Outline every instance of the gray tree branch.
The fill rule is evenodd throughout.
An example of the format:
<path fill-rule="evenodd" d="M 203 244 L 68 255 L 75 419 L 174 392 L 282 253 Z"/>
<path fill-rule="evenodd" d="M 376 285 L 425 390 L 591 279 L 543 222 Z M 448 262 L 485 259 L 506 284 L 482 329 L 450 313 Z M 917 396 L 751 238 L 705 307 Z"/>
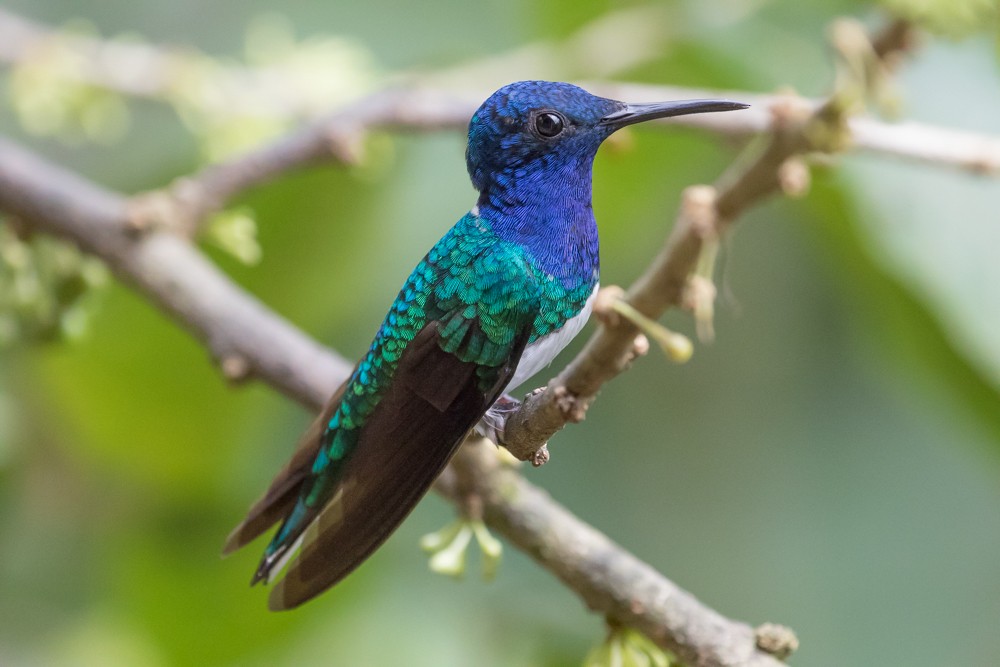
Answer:
<path fill-rule="evenodd" d="M 709 608 L 648 565 L 581 520 L 555 501 L 544 491 L 530 484 L 517 471 L 502 463 L 490 441 L 483 439 L 468 441 L 453 460 L 458 482 L 443 489 L 444 495 L 460 503 L 464 493 L 474 492 L 482 503 L 484 519 L 514 544 L 578 593 L 588 608 L 608 615 L 618 624 L 638 629 L 660 646 L 670 651 L 691 666 L 730 665 L 762 667 L 782 664 L 775 657 L 759 649 L 759 631 L 744 623 L 726 618 Z M 463 481 L 470 488 L 462 490 Z"/>
<path fill-rule="evenodd" d="M 0 209 L 23 220 L 29 228 L 72 240 L 83 250 L 103 259 L 121 280 L 137 289 L 204 344 L 232 381 L 256 376 L 263 379 L 288 396 L 310 406 L 322 403 L 349 372 L 353 365 L 315 343 L 252 296 L 243 291 L 183 239 L 169 232 L 138 234 L 128 225 L 128 199 L 41 159 L 9 141 L 0 138 Z"/>

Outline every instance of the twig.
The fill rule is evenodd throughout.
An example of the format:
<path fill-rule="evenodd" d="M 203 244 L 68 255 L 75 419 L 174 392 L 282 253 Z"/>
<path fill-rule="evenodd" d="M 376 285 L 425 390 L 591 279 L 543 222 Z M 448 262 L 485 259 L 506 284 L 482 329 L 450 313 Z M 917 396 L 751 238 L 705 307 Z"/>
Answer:
<path fill-rule="evenodd" d="M 131 218 L 137 228 L 165 225 L 193 236 L 207 216 L 221 209 L 236 195 L 292 169 L 318 163 L 348 164 L 357 161 L 364 132 L 373 130 L 422 131 L 465 128 L 479 101 L 471 96 L 419 87 L 397 87 L 381 90 L 263 146 L 176 181 L 169 189 L 138 195 Z M 913 122 L 887 123 L 865 116 L 847 119 L 847 147 L 940 166 L 948 166 L 985 175 L 1000 175 L 1000 138 Z M 738 114 L 692 115 L 666 121 L 739 138 L 771 130 L 775 114 L 807 114 L 816 110 L 816 102 L 793 96 L 763 96 L 731 91 L 706 91 L 666 87 L 594 83 L 589 86 L 596 93 L 633 101 L 727 96 L 752 103 L 752 108 Z"/>
<path fill-rule="evenodd" d="M 207 216 L 221 209 L 232 197 L 252 187 L 268 181 L 293 169 L 323 161 L 345 164 L 356 162 L 365 131 L 383 127 L 427 131 L 467 123 L 472 111 L 458 99 L 448 95 L 435 95 L 429 91 L 389 88 L 373 94 L 253 150 L 217 164 L 211 165 L 192 175 L 178 179 L 168 189 L 143 193 L 134 199 L 130 219 L 134 228 L 145 229 L 161 226 L 177 230 L 188 236 L 193 236 Z"/>
<path fill-rule="evenodd" d="M 134 43 L 115 43 L 77 35 L 69 35 L 0 7 L 0 62 L 15 64 L 28 60 L 41 49 L 57 40 L 62 40 L 64 46 L 79 56 L 77 63 L 83 65 L 74 71 L 81 81 L 136 97 L 146 98 L 160 96 L 169 86 L 172 53 L 169 49 Z"/>
<path fill-rule="evenodd" d="M 851 141 L 856 146 L 872 152 L 915 161 L 935 166 L 948 166 L 986 176 L 1000 176 L 1000 138 L 971 132 L 938 127 L 912 121 L 887 124 L 879 122 L 869 117 L 858 117 L 850 119 Z"/>
<path fill-rule="evenodd" d="M 165 198 L 168 206 L 145 210 L 169 211 L 169 220 L 146 221 L 140 224 L 164 222 L 191 234 L 208 215 L 220 209 L 235 195 L 289 170 L 318 162 L 349 163 L 356 160 L 363 133 L 377 129 L 416 131 L 465 128 L 481 97 L 422 87 L 394 87 L 377 92 L 281 138 L 176 182 L 167 192 L 152 193 Z M 946 166 L 990 176 L 1000 175 L 1000 138 L 913 122 L 886 123 L 865 115 L 846 120 L 845 147 L 941 166 Z M 691 115 L 650 124 L 669 123 L 707 130 L 731 137 L 745 137 L 771 130 L 775 113 L 789 115 L 814 113 L 818 103 L 792 95 L 766 96 L 736 91 L 709 91 L 659 86 L 595 83 L 586 85 L 597 94 L 633 101 L 703 97 L 728 97 L 753 104 L 751 108 L 738 114 Z"/>

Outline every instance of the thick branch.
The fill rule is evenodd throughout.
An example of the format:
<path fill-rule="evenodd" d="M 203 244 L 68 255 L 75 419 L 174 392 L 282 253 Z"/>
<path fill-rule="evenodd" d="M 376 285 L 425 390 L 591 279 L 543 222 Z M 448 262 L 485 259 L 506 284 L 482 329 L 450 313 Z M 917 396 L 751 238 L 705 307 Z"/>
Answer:
<path fill-rule="evenodd" d="M 241 290 L 184 240 L 165 231 L 138 236 L 130 231 L 127 199 L 46 162 L 6 140 L 0 139 L 0 209 L 21 218 L 30 228 L 72 240 L 84 250 L 103 259 L 120 279 L 138 289 L 205 345 L 233 381 L 258 375 L 288 396 L 314 405 L 332 392 L 337 378 L 344 378 L 352 366 L 315 343 L 254 298 Z"/>
<path fill-rule="evenodd" d="M 137 235 L 128 222 L 126 200 L 42 160 L 8 141 L 0 141 L 0 209 L 19 217 L 29 228 L 74 240 L 83 249 L 104 259 L 121 279 L 137 288 L 209 347 L 239 377 L 256 376 L 313 409 L 318 409 L 349 369 L 346 361 L 323 349 L 235 285 L 201 256 L 188 242 L 163 230 Z M 699 665 L 779 666 L 780 662 L 758 648 L 749 626 L 727 619 L 697 602 L 693 597 L 559 506 L 513 471 L 488 464 L 488 450 L 479 446 L 460 456 L 464 474 L 446 476 L 471 482 L 485 500 L 487 522 L 557 575 L 593 608 L 646 632 L 654 641 Z"/>
<path fill-rule="evenodd" d="M 459 480 L 469 481 L 482 504 L 485 519 L 517 546 L 579 594 L 589 608 L 622 625 L 638 629 L 660 646 L 674 653 L 687 664 L 701 667 L 731 665 L 774 667 L 783 663 L 758 648 L 756 631 L 751 626 L 723 617 L 593 528 L 582 522 L 543 491 L 531 485 L 515 470 L 503 464 L 490 440 L 468 441 L 452 462 Z M 456 502 L 462 499 L 462 487 L 457 483 L 444 491 Z"/>

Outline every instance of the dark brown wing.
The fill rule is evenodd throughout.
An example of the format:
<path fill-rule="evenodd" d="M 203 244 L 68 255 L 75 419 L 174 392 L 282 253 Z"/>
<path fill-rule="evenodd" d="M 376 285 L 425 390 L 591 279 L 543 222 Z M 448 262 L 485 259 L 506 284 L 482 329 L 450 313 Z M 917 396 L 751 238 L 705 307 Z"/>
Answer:
<path fill-rule="evenodd" d="M 266 531 L 274 524 L 285 518 L 292 509 L 299 495 L 302 484 L 309 474 L 321 444 L 322 436 L 332 416 L 340 404 L 347 382 L 345 381 L 334 393 L 328 401 L 323 411 L 314 421 L 303 435 L 291 459 L 279 473 L 275 476 L 267 490 L 250 509 L 246 517 L 228 536 L 223 549 L 223 555 L 227 555 L 251 542 Z"/>
<path fill-rule="evenodd" d="M 305 602 L 345 577 L 387 539 L 430 487 L 465 436 L 502 391 L 513 374 L 528 339 L 527 332 L 516 340 L 504 365 L 490 371 L 496 376 L 484 390 L 475 363 L 465 362 L 440 348 L 436 322 L 422 328 L 401 358 L 392 383 L 364 425 L 355 454 L 346 465 L 337 493 L 303 534 L 302 549 L 284 578 L 273 588 L 270 598 L 271 610 L 289 609 Z"/>

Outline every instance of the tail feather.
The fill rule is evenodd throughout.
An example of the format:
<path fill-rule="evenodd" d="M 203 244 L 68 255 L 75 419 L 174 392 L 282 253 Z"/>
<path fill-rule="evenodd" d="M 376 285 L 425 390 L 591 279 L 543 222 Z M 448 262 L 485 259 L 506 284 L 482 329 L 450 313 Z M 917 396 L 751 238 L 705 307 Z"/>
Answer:
<path fill-rule="evenodd" d="M 345 382 L 336 391 L 327 403 L 323 411 L 314 421 L 303 435 L 293 456 L 283 469 L 276 475 L 268 489 L 251 507 L 245 519 L 231 531 L 224 544 L 222 554 L 226 556 L 248 544 L 291 513 L 300 494 L 301 489 L 310 472 L 321 445 L 323 435 L 332 416 L 340 404 L 347 383 Z"/>
<path fill-rule="evenodd" d="M 461 442 L 510 381 L 528 339 L 528 330 L 518 335 L 501 367 L 485 367 L 458 358 L 440 347 L 436 323 L 429 323 L 415 336 L 400 359 L 391 382 L 358 433 L 356 446 L 339 471 L 331 500 L 295 519 L 272 553 L 264 557 L 252 581 L 272 581 L 290 560 L 287 574 L 272 589 L 268 606 L 273 610 L 291 609 L 314 597 L 347 576 L 387 539 L 426 493 Z M 323 430 L 310 429 L 292 459 L 226 542 L 225 554 L 249 542 L 279 520 L 288 518 L 308 493 L 313 478 L 312 466 L 323 441 L 322 435 L 345 390 L 342 386 L 317 421 Z"/>
<path fill-rule="evenodd" d="M 273 587 L 268 604 L 272 610 L 284 610 L 300 605 L 346 577 L 389 537 L 425 494 L 462 441 L 510 380 L 527 339 L 527 333 L 515 344 L 507 364 L 494 370 L 496 377 L 489 387 L 481 387 L 481 368 L 475 363 L 462 361 L 439 347 L 436 329 L 432 324 L 421 331 L 401 358 L 392 383 L 362 429 L 355 452 L 346 464 L 336 493 L 304 531 L 302 545 L 283 579 Z M 440 399 L 443 391 L 451 396 L 446 405 Z"/>

